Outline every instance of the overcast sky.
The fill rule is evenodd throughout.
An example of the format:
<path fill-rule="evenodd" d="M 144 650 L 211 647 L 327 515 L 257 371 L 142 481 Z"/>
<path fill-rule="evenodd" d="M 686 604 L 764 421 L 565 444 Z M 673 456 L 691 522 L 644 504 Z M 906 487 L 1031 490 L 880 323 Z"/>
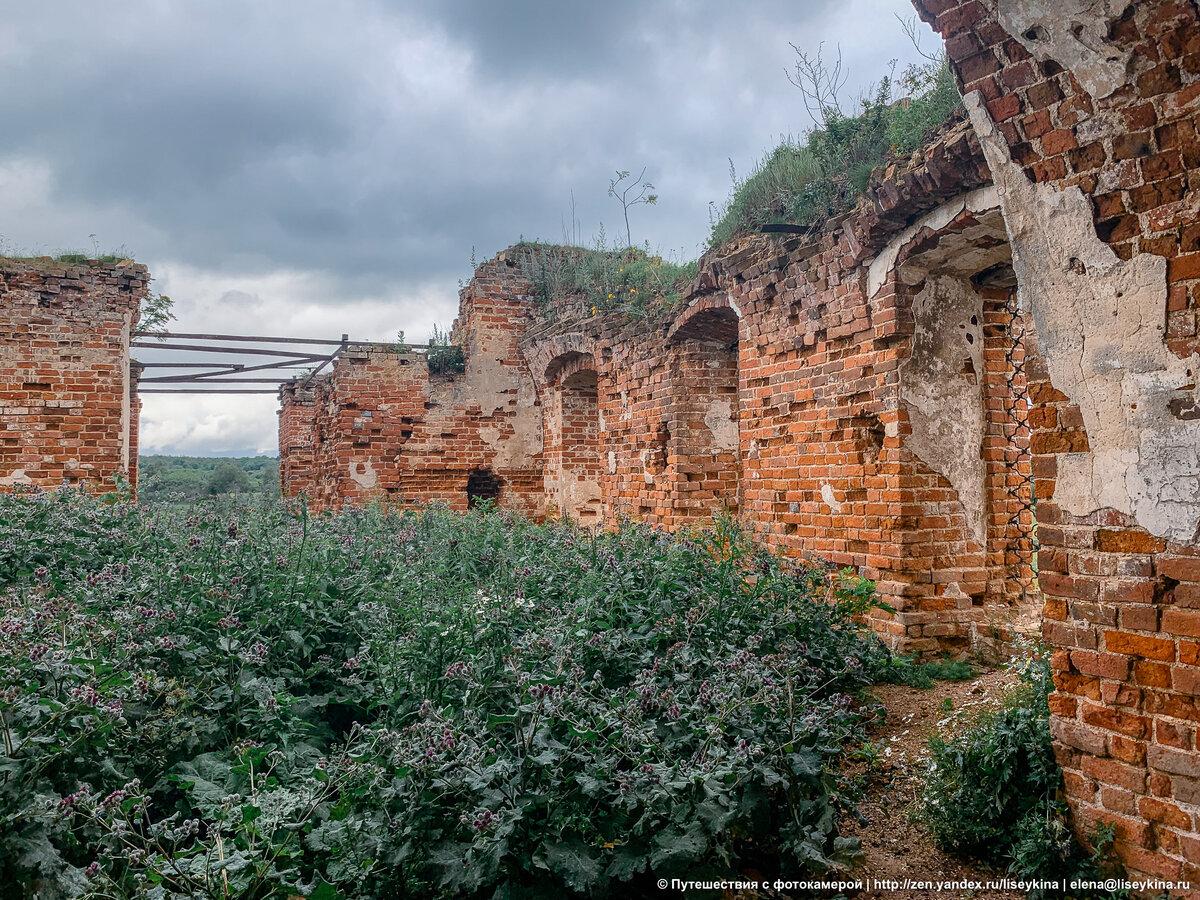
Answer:
<path fill-rule="evenodd" d="M 124 250 L 150 267 L 154 289 L 175 298 L 175 330 L 364 339 L 426 339 L 433 324 L 449 325 L 457 310 L 458 281 L 469 279 L 472 251 L 482 261 L 521 238 L 560 241 L 569 226 L 572 191 L 583 240 L 618 233 L 622 213 L 605 191 L 615 169 L 645 170 L 661 199 L 632 214 L 632 239 L 676 260 L 696 258 L 708 237 L 710 208 L 728 197 L 730 159 L 741 177 L 784 135 L 802 135 L 810 126 L 799 92 L 784 77 L 795 56 L 788 42 L 809 50 L 841 44 L 853 97 L 900 59 L 900 68 L 917 57 L 895 16 L 912 17 L 908 0 L 753 0 L 749 2 L 503 2 L 499 0 L 244 0 L 240 2 L 0 0 L 0 251 Z M 272 397 L 194 398 L 147 395 L 142 420 L 142 453 L 275 454 L 276 403 Z"/>

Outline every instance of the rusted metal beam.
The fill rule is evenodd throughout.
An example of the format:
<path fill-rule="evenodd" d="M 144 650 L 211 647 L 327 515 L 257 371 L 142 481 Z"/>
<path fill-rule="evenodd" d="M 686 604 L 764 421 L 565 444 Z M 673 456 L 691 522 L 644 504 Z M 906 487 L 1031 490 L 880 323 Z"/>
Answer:
<path fill-rule="evenodd" d="M 289 370 L 311 365 L 311 361 L 292 361 L 288 360 L 247 366 L 240 364 L 221 364 L 224 368 L 209 372 L 194 372 L 177 375 L 157 376 L 141 379 L 145 382 L 187 381 L 192 379 L 217 380 L 223 380 L 222 375 L 242 375 L 256 371 Z M 295 379 L 297 375 L 280 375 L 276 380 L 280 382 Z M 189 364 L 178 364 L 184 366 Z"/>
<path fill-rule="evenodd" d="M 325 358 L 325 354 L 318 354 L 255 348 L 233 347 L 226 347 L 207 345 L 173 344 L 160 344 L 136 341 L 131 344 L 136 348 L 187 351 L 210 353 L 224 353 L 291 358 L 316 362 Z"/>
<path fill-rule="evenodd" d="M 341 344 L 338 348 L 306 376 L 300 386 L 306 388 L 311 381 L 327 364 L 331 364 L 347 347 L 348 343 L 348 335 L 343 333 Z"/>
<path fill-rule="evenodd" d="M 188 384 L 211 385 L 238 384 L 280 384 L 290 379 L 284 378 L 200 378 L 189 379 L 178 377 L 160 378 L 141 379 L 140 383 L 163 384 Z"/>
<path fill-rule="evenodd" d="M 345 342 L 334 339 L 316 339 L 268 336 L 167 332 L 150 332 L 138 331 L 133 334 L 133 338 L 155 338 L 218 341 L 306 344 L 339 346 Z"/>

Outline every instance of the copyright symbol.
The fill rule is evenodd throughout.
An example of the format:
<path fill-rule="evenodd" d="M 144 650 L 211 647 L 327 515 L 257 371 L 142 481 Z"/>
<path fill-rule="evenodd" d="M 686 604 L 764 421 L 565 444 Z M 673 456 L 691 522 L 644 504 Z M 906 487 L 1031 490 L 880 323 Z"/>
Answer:
<path fill-rule="evenodd" d="M 657 885 L 660 890 L 665 890 L 669 886 L 669 882 L 665 879 L 658 879 Z"/>

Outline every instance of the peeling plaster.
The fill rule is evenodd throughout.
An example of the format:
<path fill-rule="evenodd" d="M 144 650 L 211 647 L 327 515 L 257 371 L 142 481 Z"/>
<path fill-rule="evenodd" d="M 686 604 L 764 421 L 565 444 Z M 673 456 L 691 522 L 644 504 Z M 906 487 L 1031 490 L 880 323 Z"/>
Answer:
<path fill-rule="evenodd" d="M 986 428 L 983 394 L 983 305 L 981 296 L 963 279 L 947 275 L 931 276 L 913 301 L 914 332 L 911 357 L 900 366 L 900 397 L 908 413 L 912 431 L 905 444 L 920 460 L 947 479 L 955 489 L 974 537 L 982 544 L 986 539 L 986 469 L 981 450 Z"/>
<path fill-rule="evenodd" d="M 569 510 L 577 521 L 584 518 L 584 514 L 598 515 L 600 505 L 602 500 L 600 484 L 596 480 L 568 477 L 564 477 L 559 486 L 564 509 Z"/>
<path fill-rule="evenodd" d="M 1129 4 L 1128 0 L 999 0 L 997 14 L 1003 28 L 1039 61 L 1052 60 L 1070 70 L 1087 92 L 1097 99 L 1109 96 L 1128 82 L 1127 67 L 1133 52 L 1108 41 L 1109 24 L 1119 17 Z"/>
<path fill-rule="evenodd" d="M 377 485 L 378 479 L 377 474 L 370 461 L 352 461 L 349 466 L 349 474 L 351 479 L 361 487 L 366 490 L 372 489 Z"/>
<path fill-rule="evenodd" d="M 963 195 L 945 203 L 926 214 L 891 239 L 870 264 L 868 271 L 868 297 L 872 299 L 886 282 L 900 251 L 924 229 L 936 232 L 941 230 L 965 210 L 981 213 L 999 207 L 998 195 L 994 186 L 988 185 Z M 923 273 L 910 275 L 912 284 L 918 283 L 923 278 Z"/>
<path fill-rule="evenodd" d="M 729 400 L 712 400 L 708 405 L 703 421 L 713 435 L 712 449 L 716 451 L 736 451 L 739 446 L 739 431 L 735 413 Z"/>
<path fill-rule="evenodd" d="M 12 486 L 17 484 L 28 485 L 33 485 L 33 480 L 25 472 L 23 468 L 16 469 L 8 476 L 0 478 L 0 485 L 7 486 Z"/>
<path fill-rule="evenodd" d="M 514 414 L 506 420 L 512 431 L 506 436 L 499 426 L 485 426 L 480 429 L 481 437 L 496 456 L 491 464 L 497 468 L 519 468 L 528 465 L 543 447 L 542 418 L 537 407 L 537 390 L 531 375 L 521 367 L 506 365 L 500 357 L 501 348 L 488 347 L 485 342 L 477 342 L 469 349 L 472 363 L 465 375 L 449 383 L 456 405 L 464 405 L 473 401 L 479 404 L 481 418 L 489 418 L 510 409 L 509 405 L 515 393 L 516 402 Z"/>
<path fill-rule="evenodd" d="M 532 428 L 523 418 L 515 418 L 512 423 L 515 427 L 512 434 L 504 436 L 501 428 L 497 426 L 486 426 L 479 429 L 480 438 L 494 454 L 491 463 L 494 469 L 519 468 L 529 465 L 542 449 L 542 436 L 539 429 Z"/>
<path fill-rule="evenodd" d="M 1173 415 L 1169 404 L 1200 400 L 1194 384 L 1200 372 L 1200 354 L 1183 361 L 1165 347 L 1166 259 L 1143 253 L 1123 262 L 1095 233 L 1090 203 L 1076 186 L 1061 192 L 1049 185 L 1033 184 L 1010 158 L 1007 145 L 990 118 L 977 91 L 963 98 L 994 176 L 1010 238 L 1021 303 L 1032 315 L 1053 386 L 1079 405 L 1092 452 L 1060 455 L 1054 500 L 1072 515 L 1085 515 L 1106 507 L 1128 514 L 1153 535 L 1183 542 L 1196 542 L 1200 512 L 1200 420 L 1180 420 Z"/>
<path fill-rule="evenodd" d="M 834 513 L 840 513 L 842 509 L 842 503 L 836 499 L 832 486 L 827 483 L 823 483 L 821 489 L 821 497 Z"/>

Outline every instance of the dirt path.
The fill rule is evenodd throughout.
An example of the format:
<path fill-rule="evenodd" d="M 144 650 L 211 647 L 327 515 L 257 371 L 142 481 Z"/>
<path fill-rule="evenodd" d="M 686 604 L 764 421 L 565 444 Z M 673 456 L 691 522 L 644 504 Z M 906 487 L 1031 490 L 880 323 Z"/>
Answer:
<path fill-rule="evenodd" d="M 858 761 L 850 771 L 868 778 L 860 811 L 867 824 L 851 820 L 843 823 L 844 834 L 860 837 L 866 854 L 865 862 L 849 876 L 869 881 L 873 880 L 944 880 L 995 881 L 1005 874 L 965 863 L 939 850 L 923 826 L 909 821 L 908 810 L 918 793 L 921 764 L 928 755 L 927 740 L 935 733 L 946 734 L 953 726 L 956 712 L 967 713 L 998 704 L 1005 690 L 1015 683 L 1015 676 L 1001 670 L 992 670 L 966 682 L 935 682 L 933 689 L 921 690 L 901 685 L 881 685 L 872 690 L 888 711 L 886 719 L 871 730 L 870 741 L 880 750 L 874 762 Z M 881 890 L 869 888 L 854 895 L 859 900 L 921 900 L 928 898 L 970 897 L 974 900 L 1015 900 L 1024 896 L 1023 892 L 992 889 L 973 893 L 960 891 Z"/>

